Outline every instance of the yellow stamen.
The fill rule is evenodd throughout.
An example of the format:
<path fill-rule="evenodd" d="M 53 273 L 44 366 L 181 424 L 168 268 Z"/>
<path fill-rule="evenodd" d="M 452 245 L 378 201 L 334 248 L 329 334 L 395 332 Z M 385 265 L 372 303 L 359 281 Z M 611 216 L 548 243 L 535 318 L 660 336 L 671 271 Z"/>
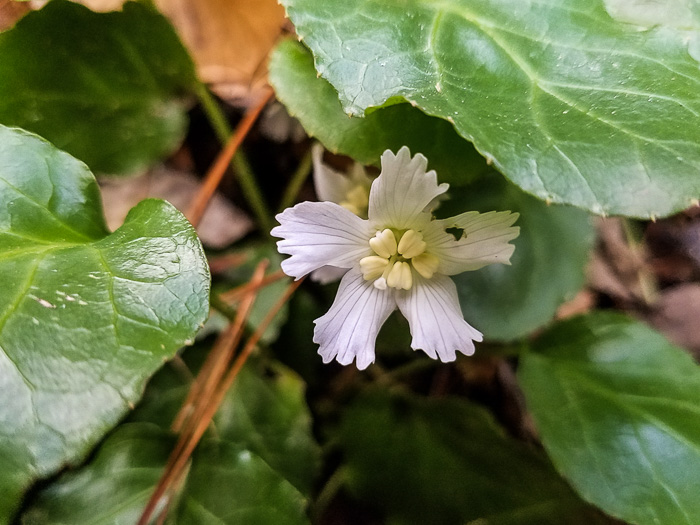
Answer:
<path fill-rule="evenodd" d="M 411 262 L 414 268 L 423 278 L 430 279 L 434 275 L 439 265 L 439 259 L 434 255 L 427 253 L 423 253 L 411 259 Z"/>
<path fill-rule="evenodd" d="M 398 245 L 398 251 L 405 259 L 410 259 L 423 253 L 426 248 L 426 244 L 423 240 L 422 234 L 414 230 L 408 230 L 402 236 Z"/>
<path fill-rule="evenodd" d="M 388 286 L 399 289 L 409 290 L 412 285 L 412 279 L 411 270 L 409 264 L 405 262 L 396 262 L 391 269 L 386 279 L 386 282 Z"/>
<path fill-rule="evenodd" d="M 378 256 L 368 256 L 360 260 L 360 268 L 365 280 L 374 280 L 381 276 L 387 268 L 389 264 L 389 260 Z"/>
<path fill-rule="evenodd" d="M 378 231 L 375 236 L 369 240 L 370 247 L 374 250 L 375 253 L 381 257 L 389 258 L 397 253 L 397 242 L 394 233 L 389 229 L 385 229 L 380 232 Z"/>
<path fill-rule="evenodd" d="M 413 284 L 413 268 L 424 278 L 430 279 L 438 269 L 439 261 L 436 256 L 425 252 L 427 245 L 421 233 L 415 230 L 408 230 L 403 233 L 398 242 L 396 234 L 391 229 L 387 228 L 378 232 L 368 241 L 375 254 L 364 258 L 360 260 L 360 269 L 365 280 L 372 281 L 376 289 L 385 290 L 389 287 L 397 289 L 409 290 Z"/>

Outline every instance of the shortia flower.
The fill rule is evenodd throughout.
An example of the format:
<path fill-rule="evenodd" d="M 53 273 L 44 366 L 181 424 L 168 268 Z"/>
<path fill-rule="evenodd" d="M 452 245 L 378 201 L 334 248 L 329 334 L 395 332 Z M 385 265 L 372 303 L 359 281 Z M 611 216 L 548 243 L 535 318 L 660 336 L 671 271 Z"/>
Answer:
<path fill-rule="evenodd" d="M 347 176 L 340 173 L 323 163 L 323 157 L 324 147 L 319 143 L 314 143 L 312 147 L 313 173 L 314 186 L 319 200 L 334 202 L 366 220 L 367 216 L 369 197 L 369 192 L 373 179 L 368 176 L 363 166 L 359 162 L 354 162 Z M 347 268 L 339 268 L 331 266 L 323 266 L 310 273 L 310 279 L 325 284 L 339 280 L 347 272 Z"/>
<path fill-rule="evenodd" d="M 482 341 L 482 334 L 463 319 L 455 285 L 449 276 L 495 263 L 508 264 L 515 247 L 508 243 L 519 235 L 519 228 L 512 226 L 519 214 L 507 212 L 467 212 L 448 219 L 438 220 L 433 217 L 430 206 L 449 189 L 447 183 L 438 185 L 435 171 L 426 171 L 427 159 L 419 153 L 412 158 L 407 147 L 402 147 L 395 156 L 389 149 L 381 157 L 381 174 L 373 181 L 369 194 L 368 219 L 364 219 L 348 209 L 333 202 L 302 202 L 276 216 L 280 224 L 270 232 L 283 240 L 277 243 L 280 253 L 291 255 L 281 265 L 285 273 L 298 279 L 323 266 L 345 269 L 335 300 L 327 313 L 315 321 L 314 342 L 320 345 L 319 352 L 326 364 L 334 359 L 345 366 L 355 360 L 358 368 L 363 369 L 373 362 L 376 337 L 382 325 L 397 307 L 408 321 L 412 337 L 411 348 L 424 350 L 430 357 L 447 362 L 455 360 L 457 351 L 470 356 L 474 351 L 474 341 Z"/>
<path fill-rule="evenodd" d="M 367 218 L 369 192 L 373 179 L 368 176 L 363 166 L 355 161 L 350 169 L 348 176 L 343 175 L 323 163 L 322 157 L 323 153 L 323 146 L 319 143 L 315 143 L 312 147 L 313 173 L 314 186 L 319 200 L 335 202 L 362 218 Z"/>

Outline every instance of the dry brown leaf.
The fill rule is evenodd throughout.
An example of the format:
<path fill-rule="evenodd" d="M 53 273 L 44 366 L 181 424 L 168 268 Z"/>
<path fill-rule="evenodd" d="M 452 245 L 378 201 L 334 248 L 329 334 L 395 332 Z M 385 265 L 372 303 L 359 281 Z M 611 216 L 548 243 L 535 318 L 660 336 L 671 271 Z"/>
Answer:
<path fill-rule="evenodd" d="M 594 293 L 588 289 L 581 289 L 574 298 L 562 304 L 558 309 L 555 317 L 560 320 L 575 316 L 584 314 L 592 310 L 595 306 L 596 298 Z"/>
<path fill-rule="evenodd" d="M 267 84 L 267 57 L 282 31 L 286 21 L 284 8 L 274 0 L 155 0 L 156 6 L 174 25 L 180 37 L 189 50 L 197 67 L 199 77 L 220 97 L 236 105 L 247 107 L 256 101 Z M 120 10 L 126 0 L 76 0 L 94 11 L 101 12 Z"/>
<path fill-rule="evenodd" d="M 120 226 L 129 210 L 137 203 L 146 198 L 152 197 L 165 199 L 181 210 L 186 209 L 199 187 L 199 180 L 192 174 L 160 167 L 145 175 L 134 178 L 101 179 L 101 188 L 108 227 L 113 230 Z M 215 194 L 204 214 L 197 230 L 199 236 L 205 246 L 215 249 L 225 248 L 251 231 L 253 224 L 250 218 L 219 194 Z"/>
<path fill-rule="evenodd" d="M 700 358 L 700 283 L 689 283 L 679 285 L 665 291 L 655 305 L 653 311 L 648 318 L 650 324 L 666 335 L 671 341 L 694 352 Z"/>
<path fill-rule="evenodd" d="M 201 79 L 206 83 L 221 97 L 231 102 L 247 106 L 260 95 L 260 90 L 267 85 L 267 56 L 277 40 L 285 23 L 285 10 L 274 0 L 155 0 L 156 5 L 170 19 L 193 56 Z"/>
<path fill-rule="evenodd" d="M 97 12 L 104 12 L 117 11 L 121 10 L 123 5 L 127 0 L 73 0 L 88 7 L 91 10 Z"/>
<path fill-rule="evenodd" d="M 598 244 L 592 258 L 587 271 L 589 285 L 594 290 L 603 292 L 627 307 L 653 302 L 655 289 L 648 264 L 644 246 L 640 245 L 631 245 L 625 234 L 622 221 L 615 218 L 599 219 L 596 224 L 598 235 Z"/>
<path fill-rule="evenodd" d="M 660 281 L 666 284 L 676 284 L 680 282 L 700 279 L 700 218 L 697 214 L 697 208 L 692 208 L 682 213 L 648 225 L 645 234 L 645 239 L 649 248 L 653 268 Z"/>
<path fill-rule="evenodd" d="M 31 9 L 27 3 L 28 2 L 19 2 L 12 0 L 0 0 L 0 31 L 3 31 L 13 27 L 16 22 Z"/>

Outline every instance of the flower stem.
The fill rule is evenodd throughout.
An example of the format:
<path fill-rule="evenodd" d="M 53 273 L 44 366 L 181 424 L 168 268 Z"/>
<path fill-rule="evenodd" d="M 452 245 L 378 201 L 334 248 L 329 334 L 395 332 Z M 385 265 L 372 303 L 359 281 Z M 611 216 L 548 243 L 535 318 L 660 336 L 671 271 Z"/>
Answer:
<path fill-rule="evenodd" d="M 210 306 L 215 309 L 226 317 L 230 321 L 235 320 L 236 313 L 236 309 L 223 300 L 219 294 L 213 293 L 210 296 Z"/>
<path fill-rule="evenodd" d="M 273 226 L 273 222 L 271 218 L 271 213 L 263 198 L 260 190 L 257 185 L 252 169 L 245 155 L 240 152 L 234 156 L 232 163 L 236 173 L 244 195 L 248 203 L 256 216 L 259 225 L 268 236 Z"/>
<path fill-rule="evenodd" d="M 314 503 L 312 511 L 314 522 L 318 522 L 342 488 L 346 481 L 346 474 L 344 468 L 340 467 L 332 474 L 319 493 Z"/>
<path fill-rule="evenodd" d="M 658 284 L 653 274 L 646 263 L 645 258 L 643 239 L 643 234 L 636 223 L 629 219 L 622 217 L 621 222 L 626 241 L 633 255 L 635 264 L 637 268 L 637 275 L 640 293 L 642 299 L 647 306 L 655 303 L 658 298 Z"/>
<path fill-rule="evenodd" d="M 439 362 L 431 359 L 427 359 L 417 358 L 419 359 L 414 359 L 396 368 L 385 372 L 376 378 L 378 383 L 397 383 L 416 373 L 418 373 L 435 368 L 440 364 Z"/>
<path fill-rule="evenodd" d="M 221 109 L 215 98 L 207 88 L 204 83 L 199 82 L 197 89 L 197 96 L 207 118 L 219 141 L 223 144 L 227 142 L 232 132 L 232 130 L 224 113 Z"/>
<path fill-rule="evenodd" d="M 255 215 L 259 225 L 268 235 L 273 225 L 270 211 L 263 198 L 250 165 L 243 151 L 239 149 L 235 154 L 232 160 L 232 164 L 237 176 L 245 198 Z M 200 83 L 196 93 L 209 122 L 222 145 L 227 144 L 231 136 L 232 132 L 226 117 L 216 100 L 204 84 Z M 263 97 L 256 107 L 248 109 L 256 117 L 272 95 L 271 90 L 268 95 Z"/>
<path fill-rule="evenodd" d="M 311 150 L 309 149 L 300 162 L 284 192 L 279 209 L 280 212 L 287 208 L 292 206 L 303 184 L 311 172 L 312 159 Z"/>

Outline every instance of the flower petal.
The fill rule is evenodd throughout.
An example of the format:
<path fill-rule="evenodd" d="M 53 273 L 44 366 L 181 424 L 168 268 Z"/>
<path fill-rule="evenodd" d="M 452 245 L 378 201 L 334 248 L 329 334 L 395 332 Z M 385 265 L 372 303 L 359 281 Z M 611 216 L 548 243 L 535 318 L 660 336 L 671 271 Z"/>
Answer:
<path fill-rule="evenodd" d="M 409 148 L 403 146 L 395 156 L 390 150 L 386 150 L 381 157 L 382 170 L 379 177 L 373 182 L 371 189 L 368 215 L 371 222 L 380 229 L 386 227 L 401 229 L 418 228 L 426 224 L 431 215 L 424 211 L 430 202 L 438 196 L 446 192 L 449 184 L 437 184 L 437 176 L 434 170 L 426 172 L 427 160 L 423 155 L 417 154 L 411 159 Z"/>
<path fill-rule="evenodd" d="M 397 292 L 396 299 L 399 309 L 409 322 L 412 339 L 411 347 L 415 350 L 421 349 L 433 359 L 439 358 L 443 362 L 455 361 L 457 351 L 469 355 L 474 353 L 474 341 L 482 341 L 482 334 L 467 323 L 464 319 L 459 305 L 456 287 L 451 279 L 443 275 L 436 275 L 430 279 L 426 279 L 415 273 L 414 284 L 410 290 Z"/>
<path fill-rule="evenodd" d="M 323 157 L 324 147 L 319 143 L 314 143 L 312 147 L 313 174 L 314 186 L 319 200 L 339 203 L 344 200 L 348 192 L 354 184 L 349 178 L 339 173 L 323 163 Z"/>
<path fill-rule="evenodd" d="M 428 246 L 427 251 L 439 259 L 438 273 L 452 275 L 481 268 L 489 264 L 498 263 L 508 264 L 515 247 L 508 243 L 519 235 L 519 227 L 512 226 L 520 214 L 505 211 L 503 212 L 489 212 L 481 214 L 477 212 L 467 212 L 449 219 L 432 221 L 423 231 L 423 237 Z M 449 228 L 463 229 L 462 237 L 458 240 L 450 233 L 445 231 Z"/>
<path fill-rule="evenodd" d="M 348 270 L 347 268 L 340 268 L 332 266 L 324 266 L 313 271 L 310 276 L 310 279 L 321 284 L 328 284 L 340 280 L 342 277 Z"/>
<path fill-rule="evenodd" d="M 356 364 L 359 369 L 363 369 L 373 362 L 376 337 L 381 327 L 396 306 L 393 293 L 388 290 L 380 290 L 364 279 L 358 269 L 351 269 L 342 279 L 334 302 L 326 314 L 315 321 L 314 342 L 320 345 L 319 352 L 326 364 L 335 358 L 343 365 L 350 364 L 356 357 Z"/>
<path fill-rule="evenodd" d="M 279 253 L 292 255 L 282 263 L 282 268 L 285 273 L 298 279 L 316 269 L 328 265 L 343 268 L 350 268 L 358 263 L 360 259 L 372 253 L 368 242 L 375 232 L 366 221 L 335 203 L 327 202 L 302 202 L 275 217 L 281 225 L 272 229 L 271 235 L 284 239 L 277 243 Z"/>

